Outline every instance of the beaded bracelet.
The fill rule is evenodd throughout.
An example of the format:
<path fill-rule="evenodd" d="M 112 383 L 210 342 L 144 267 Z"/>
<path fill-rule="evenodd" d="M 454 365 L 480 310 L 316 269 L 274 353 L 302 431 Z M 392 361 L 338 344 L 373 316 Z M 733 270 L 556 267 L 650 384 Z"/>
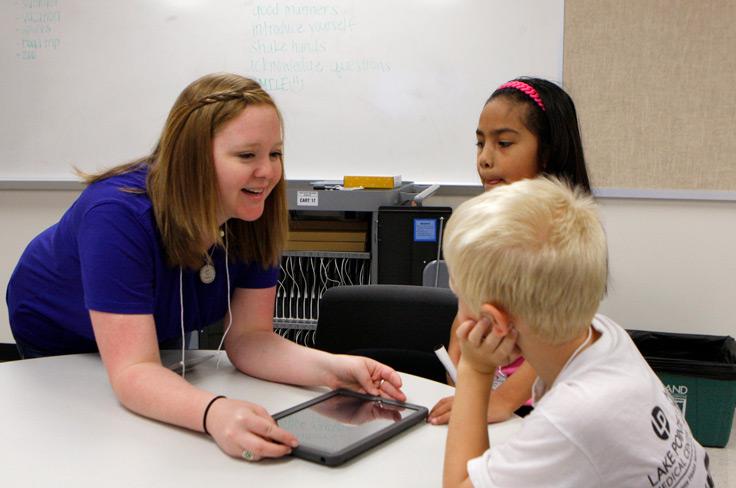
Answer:
<path fill-rule="evenodd" d="M 205 434 L 210 435 L 211 435 L 208 431 L 206 421 L 207 423 L 207 419 L 208 413 L 213 403 L 219 399 L 226 398 L 224 395 L 219 395 L 211 399 L 207 405 L 204 411 L 203 418 L 203 430 Z"/>

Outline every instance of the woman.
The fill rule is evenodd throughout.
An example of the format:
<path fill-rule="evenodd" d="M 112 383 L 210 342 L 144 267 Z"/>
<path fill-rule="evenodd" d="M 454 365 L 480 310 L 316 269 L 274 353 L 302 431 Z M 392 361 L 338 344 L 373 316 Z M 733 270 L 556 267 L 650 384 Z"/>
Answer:
<path fill-rule="evenodd" d="M 183 91 L 172 108 L 158 144 L 150 156 L 95 175 L 85 175 L 87 188 L 57 223 L 32 240 L 10 279 L 7 296 L 11 327 L 22 357 L 99 351 L 115 393 L 124 406 L 140 415 L 210 434 L 225 453 L 250 460 L 287 455 L 299 440 L 279 427 L 262 407 L 246 401 L 226 398 L 194 387 L 160 363 L 159 344 L 222 319 L 228 324 L 224 344 L 230 361 L 242 372 L 259 378 L 293 384 L 344 387 L 404 400 L 399 375 L 392 369 L 368 358 L 333 355 L 299 346 L 273 333 L 272 320 L 279 261 L 288 229 L 283 166 L 282 119 L 273 99 L 254 81 L 232 74 L 212 74 L 196 80 Z"/>

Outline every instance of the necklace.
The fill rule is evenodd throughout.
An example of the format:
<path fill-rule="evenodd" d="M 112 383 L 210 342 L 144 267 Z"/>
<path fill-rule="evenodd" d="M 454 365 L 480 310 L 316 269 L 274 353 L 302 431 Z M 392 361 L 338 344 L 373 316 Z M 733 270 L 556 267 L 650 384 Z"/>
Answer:
<path fill-rule="evenodd" d="M 215 247 L 213 246 L 211 250 L 205 255 L 205 264 L 200 268 L 199 272 L 199 276 L 202 283 L 206 284 L 210 284 L 215 280 L 216 276 L 216 270 L 212 259 L 212 255 Z"/>

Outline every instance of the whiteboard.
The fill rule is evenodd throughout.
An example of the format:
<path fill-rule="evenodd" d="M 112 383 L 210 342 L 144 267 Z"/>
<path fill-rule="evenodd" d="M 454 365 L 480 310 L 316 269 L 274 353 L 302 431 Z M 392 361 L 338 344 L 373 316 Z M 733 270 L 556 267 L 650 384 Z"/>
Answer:
<path fill-rule="evenodd" d="M 273 95 L 284 115 L 286 177 L 292 180 L 340 179 L 347 174 L 399 174 L 406 180 L 431 183 L 476 184 L 474 133 L 482 104 L 498 84 L 522 74 L 561 81 L 564 0 L 357 0 L 353 1 L 141 0 L 7 0 L 0 3 L 0 65 L 3 81 L 0 122 L 0 180 L 73 180 L 72 164 L 89 171 L 104 168 L 148 154 L 155 144 L 169 109 L 179 92 L 194 79 L 211 72 L 228 71 L 255 78 Z"/>

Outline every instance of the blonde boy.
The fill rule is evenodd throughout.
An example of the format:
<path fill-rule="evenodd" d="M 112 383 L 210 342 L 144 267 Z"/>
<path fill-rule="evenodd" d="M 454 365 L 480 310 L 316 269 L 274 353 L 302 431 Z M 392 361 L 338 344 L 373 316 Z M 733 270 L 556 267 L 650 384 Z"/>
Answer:
<path fill-rule="evenodd" d="M 444 237 L 444 252 L 465 322 L 456 331 L 462 350 L 455 401 L 450 420 L 444 465 L 444 486 L 509 487 L 703 487 L 712 486 L 704 449 L 694 440 L 679 410 L 622 328 L 596 311 L 607 287 L 607 245 L 593 199 L 555 179 L 537 178 L 498 188 L 467 201 L 454 212 Z M 489 447 L 485 415 L 495 367 L 507 363 L 522 353 L 539 375 L 533 389 L 534 411 L 524 419 L 521 430 L 505 444 Z"/>

